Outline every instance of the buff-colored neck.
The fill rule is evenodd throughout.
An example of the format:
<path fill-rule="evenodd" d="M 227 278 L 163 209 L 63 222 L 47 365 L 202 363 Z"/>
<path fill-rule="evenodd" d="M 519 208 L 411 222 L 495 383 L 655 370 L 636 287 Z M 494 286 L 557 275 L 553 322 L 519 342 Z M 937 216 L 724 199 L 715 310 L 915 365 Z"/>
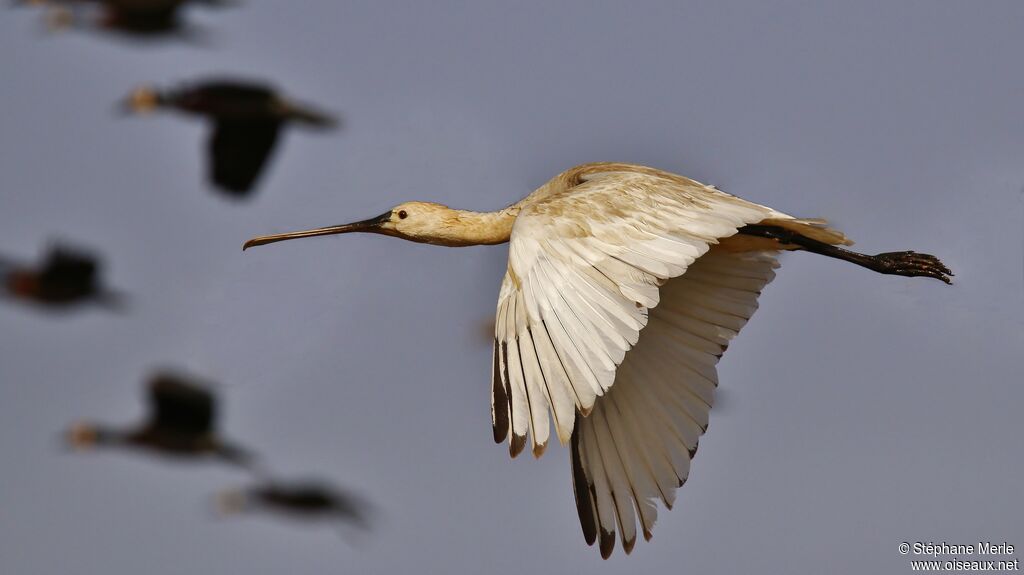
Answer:
<path fill-rule="evenodd" d="M 479 245 L 493 245 L 508 242 L 511 235 L 512 228 L 519 211 L 518 206 L 511 206 L 502 210 L 491 212 L 479 212 L 451 209 L 446 210 L 431 229 L 427 237 L 421 238 L 427 243 L 455 247 Z"/>

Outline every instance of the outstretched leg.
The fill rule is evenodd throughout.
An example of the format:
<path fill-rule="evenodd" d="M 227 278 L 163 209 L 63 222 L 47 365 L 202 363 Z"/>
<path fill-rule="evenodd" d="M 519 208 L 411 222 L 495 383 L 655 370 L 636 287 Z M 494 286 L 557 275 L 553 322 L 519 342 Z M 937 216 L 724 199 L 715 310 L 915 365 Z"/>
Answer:
<path fill-rule="evenodd" d="M 920 276 L 931 277 L 951 285 L 950 276 L 954 275 L 937 257 L 927 254 L 922 254 L 911 251 L 892 252 L 870 255 L 857 253 L 804 236 L 794 231 L 777 226 L 767 225 L 748 225 L 739 229 L 739 233 L 776 240 L 780 243 L 798 246 L 807 251 L 850 262 L 883 274 L 899 275 L 911 277 Z"/>

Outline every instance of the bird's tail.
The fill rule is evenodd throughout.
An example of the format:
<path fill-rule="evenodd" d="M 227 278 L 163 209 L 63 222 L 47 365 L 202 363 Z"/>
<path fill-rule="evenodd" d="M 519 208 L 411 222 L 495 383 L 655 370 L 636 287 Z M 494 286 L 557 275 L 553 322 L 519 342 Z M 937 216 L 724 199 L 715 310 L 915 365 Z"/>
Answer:
<path fill-rule="evenodd" d="M 224 461 L 228 463 L 248 470 L 258 475 L 263 471 L 260 465 L 257 456 L 251 451 L 240 446 L 228 443 L 220 443 L 216 449 L 216 454 Z"/>
<path fill-rule="evenodd" d="M 195 3 L 206 7 L 219 8 L 235 7 L 242 4 L 241 0 L 194 0 Z"/>
<path fill-rule="evenodd" d="M 851 245 L 855 243 L 838 230 L 827 226 L 827 220 L 818 218 L 771 218 L 760 221 L 758 225 L 769 225 L 784 228 L 800 234 L 806 237 L 832 245 Z"/>
<path fill-rule="evenodd" d="M 334 128 L 339 124 L 339 120 L 334 116 L 324 112 L 299 104 L 284 100 L 279 103 L 288 118 L 317 128 Z"/>
<path fill-rule="evenodd" d="M 109 289 L 105 289 L 95 294 L 91 300 L 94 304 L 108 311 L 118 313 L 123 313 L 127 311 L 129 307 L 129 297 L 124 293 Z"/>

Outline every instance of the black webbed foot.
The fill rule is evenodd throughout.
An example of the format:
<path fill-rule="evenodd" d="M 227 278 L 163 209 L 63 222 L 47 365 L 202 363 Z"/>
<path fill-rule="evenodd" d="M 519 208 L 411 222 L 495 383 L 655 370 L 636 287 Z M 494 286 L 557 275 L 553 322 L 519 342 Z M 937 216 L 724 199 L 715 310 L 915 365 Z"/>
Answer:
<path fill-rule="evenodd" d="M 937 279 L 947 284 L 952 284 L 950 277 L 955 275 L 935 256 L 928 254 L 923 254 L 912 251 L 902 251 L 900 252 L 891 252 L 878 254 L 872 257 L 872 268 L 879 273 L 912 277 L 922 276 Z"/>

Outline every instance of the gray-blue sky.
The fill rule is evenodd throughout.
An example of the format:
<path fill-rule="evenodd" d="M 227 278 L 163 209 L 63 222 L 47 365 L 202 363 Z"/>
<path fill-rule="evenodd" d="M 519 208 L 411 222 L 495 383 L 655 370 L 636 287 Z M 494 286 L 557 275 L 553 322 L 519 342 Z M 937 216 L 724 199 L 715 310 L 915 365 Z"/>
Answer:
<path fill-rule="evenodd" d="M 998 540 L 1024 546 L 1018 482 L 1022 475 L 1020 355 L 1024 347 L 1024 70 L 1024 7 L 1018 2 L 757 2 L 310 2 L 247 2 L 238 9 L 192 13 L 211 35 L 209 46 L 138 45 L 76 33 L 44 37 L 37 12 L 5 10 L 0 22 L 0 249 L 31 258 L 54 236 L 83 243 L 106 253 L 111 284 L 133 294 L 131 314 L 119 316 L 92 311 L 51 318 L 17 306 L 0 306 L 0 571 L 28 575 L 60 573 L 556 573 L 905 572 L 898 542 Z M 716 413 L 675 510 L 661 513 L 653 542 L 605 563 L 583 543 L 574 508 L 566 449 L 513 461 L 489 439 L 489 348 L 478 327 L 492 315 L 506 248 L 442 249 L 373 236 L 291 242 L 242 254 L 240 243 L 250 236 L 371 216 L 404 199 L 425 199 L 473 209 L 504 207 L 570 165 L 597 160 L 631 161 L 676 171 L 792 214 L 828 217 L 869 252 L 912 248 L 937 254 L 957 273 L 956 284 L 888 277 L 808 254 L 788 254 L 759 311 L 720 364 L 729 409 Z M 182 366 L 223 383 L 228 434 L 259 447 L 282 474 L 330 476 L 377 502 L 381 525 L 358 546 L 347 545 L 332 531 L 254 519 L 212 520 L 208 495 L 246 478 L 232 472 L 117 455 L 69 456 L 56 449 L 55 433 L 79 416 L 129 422 L 139 411 L 139 379 L 157 364 Z M 257 76 L 345 116 L 344 130 L 331 134 L 288 132 L 253 202 L 235 205 L 208 193 L 199 151 L 206 127 L 178 117 L 115 119 L 112 103 L 138 82 L 171 82 L 217 72 Z"/>

